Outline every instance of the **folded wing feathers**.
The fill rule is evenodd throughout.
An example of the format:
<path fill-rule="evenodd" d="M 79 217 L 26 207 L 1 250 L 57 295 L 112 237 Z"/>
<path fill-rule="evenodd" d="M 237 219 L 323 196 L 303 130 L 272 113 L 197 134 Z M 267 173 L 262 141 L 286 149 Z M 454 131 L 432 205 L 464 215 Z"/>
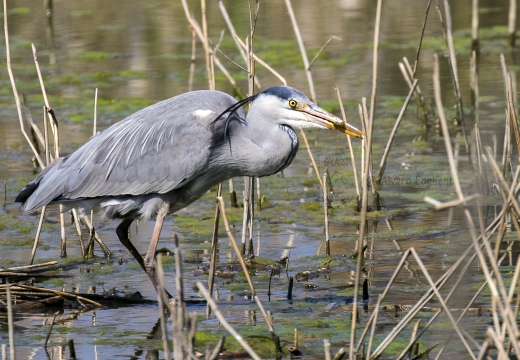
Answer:
<path fill-rule="evenodd" d="M 217 97 L 214 92 L 204 100 L 199 96 L 196 101 L 189 100 L 192 93 L 184 94 L 176 98 L 169 99 L 135 113 L 92 138 L 83 146 L 67 158 L 61 158 L 51 165 L 28 186 L 38 185 L 22 206 L 22 211 L 31 212 L 50 202 L 59 198 L 74 199 L 105 196 L 138 195 L 152 193 L 165 193 L 196 177 L 198 172 L 204 171 L 209 158 L 212 136 L 209 123 L 219 114 L 236 102 L 232 97 L 223 93 Z M 203 107 L 216 110 L 205 112 L 207 119 L 202 119 L 200 115 L 193 115 Z M 203 90 L 198 95 L 205 95 Z"/>

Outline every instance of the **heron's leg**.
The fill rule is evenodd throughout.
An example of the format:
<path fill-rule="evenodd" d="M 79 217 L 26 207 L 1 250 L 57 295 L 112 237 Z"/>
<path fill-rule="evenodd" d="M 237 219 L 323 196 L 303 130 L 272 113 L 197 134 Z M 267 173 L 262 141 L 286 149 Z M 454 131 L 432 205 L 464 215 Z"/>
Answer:
<path fill-rule="evenodd" d="M 169 204 L 164 203 L 158 211 L 155 225 L 151 240 L 144 262 L 145 266 L 153 268 L 153 266 L 155 259 L 155 255 L 160 235 L 164 221 L 169 209 Z"/>
<path fill-rule="evenodd" d="M 120 241 L 130 252 L 137 261 L 142 268 L 146 271 L 146 269 L 143 258 L 139 253 L 135 247 L 131 242 L 129 238 L 129 228 L 134 219 L 126 218 L 120 223 L 116 229 L 116 233 Z"/>
<path fill-rule="evenodd" d="M 129 227 L 133 221 L 133 219 L 125 218 L 119 225 L 116 229 L 116 232 L 120 241 L 130 252 L 149 277 L 155 289 L 157 294 L 159 294 L 158 289 L 158 283 L 152 262 L 150 266 L 147 266 L 147 264 L 135 247 L 131 242 L 128 235 L 129 233 Z M 172 298 L 172 296 L 166 291 L 168 298 Z"/>

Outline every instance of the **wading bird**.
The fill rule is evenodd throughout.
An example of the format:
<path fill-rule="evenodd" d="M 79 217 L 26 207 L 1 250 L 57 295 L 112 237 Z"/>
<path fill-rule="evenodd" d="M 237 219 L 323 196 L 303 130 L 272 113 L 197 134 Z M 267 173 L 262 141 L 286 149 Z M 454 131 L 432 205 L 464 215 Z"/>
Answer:
<path fill-rule="evenodd" d="M 218 91 L 196 91 L 185 93 L 150 106 L 131 115 L 96 135 L 72 154 L 57 159 L 21 190 L 15 201 L 22 203 L 20 210 L 29 214 L 48 204 L 63 204 L 66 209 L 76 208 L 81 213 L 96 208 L 101 209 L 103 218 L 122 219 L 116 230 L 119 239 L 149 276 L 156 290 L 158 284 L 154 270 L 155 253 L 165 216 L 185 207 L 200 197 L 213 186 L 232 177 L 242 176 L 261 177 L 274 174 L 286 168 L 292 161 L 298 149 L 298 140 L 294 129 L 312 127 L 324 129 L 335 129 L 354 137 L 363 138 L 362 132 L 314 104 L 301 91 L 285 86 L 277 86 L 238 102 L 233 97 Z M 134 220 L 156 218 L 156 223 L 149 248 L 144 260 L 129 239 L 129 227 Z M 250 102 L 250 107 L 246 117 L 241 107 Z"/>

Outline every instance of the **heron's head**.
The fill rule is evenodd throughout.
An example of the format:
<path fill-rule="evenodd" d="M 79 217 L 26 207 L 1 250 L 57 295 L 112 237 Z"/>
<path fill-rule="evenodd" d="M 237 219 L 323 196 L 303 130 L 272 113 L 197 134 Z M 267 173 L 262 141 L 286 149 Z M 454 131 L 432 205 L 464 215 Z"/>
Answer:
<path fill-rule="evenodd" d="M 327 129 L 334 129 L 354 137 L 360 138 L 364 138 L 363 132 L 324 110 L 316 105 L 311 101 L 301 92 L 293 88 L 286 86 L 274 86 L 256 95 L 253 100 L 249 112 L 248 117 L 251 115 L 269 119 L 277 123 L 290 126 L 294 128 L 306 128 L 311 127 Z"/>

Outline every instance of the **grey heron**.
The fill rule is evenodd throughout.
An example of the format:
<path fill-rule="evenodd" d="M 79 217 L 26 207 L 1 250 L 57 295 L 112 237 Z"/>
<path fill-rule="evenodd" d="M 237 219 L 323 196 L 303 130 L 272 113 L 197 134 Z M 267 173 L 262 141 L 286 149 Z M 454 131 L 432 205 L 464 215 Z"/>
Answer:
<path fill-rule="evenodd" d="M 200 197 L 213 186 L 232 177 L 242 176 L 261 177 L 274 174 L 286 168 L 292 161 L 298 149 L 298 139 L 294 129 L 312 127 L 324 129 L 335 129 L 354 137 L 363 138 L 362 132 L 314 104 L 302 92 L 287 86 L 276 86 L 238 102 L 231 96 L 222 92 L 202 90 L 185 93 L 160 102 L 138 111 L 96 135 L 70 155 L 57 159 L 21 190 L 15 201 L 21 203 L 21 211 L 31 213 L 48 204 L 63 204 L 66 209 L 76 208 L 81 213 L 95 208 L 100 209 L 104 219 L 122 219 L 116 230 L 119 239 L 149 276 L 156 290 L 158 285 L 154 271 L 155 253 L 165 216 L 185 207 Z M 129 227 L 135 219 L 156 219 L 153 235 L 144 260 L 129 239 Z M 241 107 L 250 102 L 247 117 Z"/>

